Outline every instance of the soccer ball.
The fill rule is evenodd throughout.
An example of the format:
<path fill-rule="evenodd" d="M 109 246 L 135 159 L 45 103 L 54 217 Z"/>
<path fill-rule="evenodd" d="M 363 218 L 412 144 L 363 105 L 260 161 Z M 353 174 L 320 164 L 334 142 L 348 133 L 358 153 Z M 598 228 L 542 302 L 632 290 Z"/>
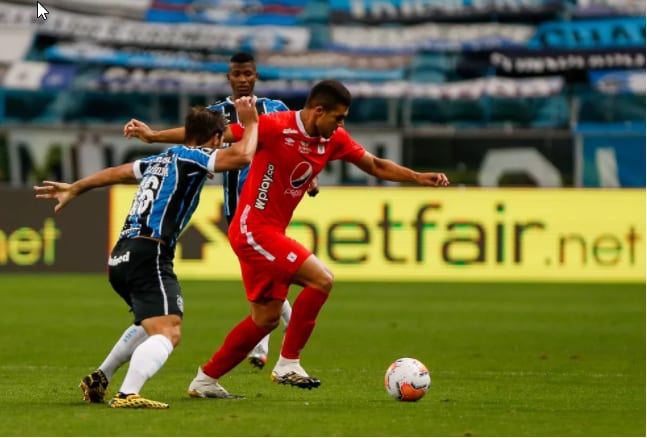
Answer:
<path fill-rule="evenodd" d="M 431 384 L 430 375 L 428 369 L 423 363 L 416 359 L 410 358 L 400 358 L 393 362 L 388 368 L 385 375 L 385 388 L 389 395 L 395 399 L 401 401 L 417 401 L 425 395 Z"/>

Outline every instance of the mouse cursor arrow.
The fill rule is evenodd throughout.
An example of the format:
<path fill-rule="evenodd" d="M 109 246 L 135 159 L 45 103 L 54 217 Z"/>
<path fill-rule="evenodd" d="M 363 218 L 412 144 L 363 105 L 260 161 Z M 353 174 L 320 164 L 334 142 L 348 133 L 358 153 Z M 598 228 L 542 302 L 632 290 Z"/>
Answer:
<path fill-rule="evenodd" d="M 50 12 L 39 2 L 37 2 L 37 18 L 41 18 L 41 16 L 43 20 L 47 20 L 47 14 Z"/>

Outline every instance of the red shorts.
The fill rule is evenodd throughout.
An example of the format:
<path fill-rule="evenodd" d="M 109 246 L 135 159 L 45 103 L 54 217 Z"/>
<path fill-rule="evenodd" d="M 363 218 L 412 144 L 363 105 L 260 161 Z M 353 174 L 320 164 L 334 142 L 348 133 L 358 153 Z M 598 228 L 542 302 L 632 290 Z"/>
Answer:
<path fill-rule="evenodd" d="M 248 301 L 257 301 L 263 299 L 273 299 L 282 300 L 286 299 L 293 276 L 303 263 L 313 253 L 301 244 L 276 229 L 260 227 L 252 231 L 248 229 L 243 233 L 233 225 L 229 231 L 230 243 L 239 260 L 242 277 Z"/>

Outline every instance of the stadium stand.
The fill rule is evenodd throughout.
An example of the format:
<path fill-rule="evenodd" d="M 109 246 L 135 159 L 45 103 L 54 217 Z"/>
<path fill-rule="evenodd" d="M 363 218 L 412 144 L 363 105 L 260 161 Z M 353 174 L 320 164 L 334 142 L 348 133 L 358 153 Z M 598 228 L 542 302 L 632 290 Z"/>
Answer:
<path fill-rule="evenodd" d="M 229 55 L 239 50 L 254 52 L 262 80 L 257 86 L 257 94 L 284 100 L 289 105 L 299 107 L 311 83 L 331 76 L 346 82 L 356 98 L 349 116 L 350 124 L 377 125 L 406 130 L 421 128 L 575 130 L 580 122 L 621 124 L 639 132 L 645 121 L 645 2 L 634 0 L 415 1 L 395 0 L 243 0 L 239 1 L 207 0 L 60 0 L 47 20 L 36 20 L 31 0 L 0 0 L 0 33 L 7 48 L 0 57 L 0 123 L 6 125 L 26 123 L 55 124 L 118 124 L 133 116 L 160 125 L 177 125 L 189 104 L 210 104 L 228 94 L 230 88 L 224 76 Z"/>

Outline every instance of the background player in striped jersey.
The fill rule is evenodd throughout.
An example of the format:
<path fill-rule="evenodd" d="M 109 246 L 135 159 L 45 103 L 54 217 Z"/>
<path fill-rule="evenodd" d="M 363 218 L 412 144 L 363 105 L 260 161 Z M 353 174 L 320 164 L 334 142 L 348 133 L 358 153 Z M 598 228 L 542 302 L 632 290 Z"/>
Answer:
<path fill-rule="evenodd" d="M 129 368 L 118 393 L 108 404 L 114 408 L 168 408 L 168 404 L 143 398 L 138 394 L 145 382 L 159 370 L 180 341 L 183 304 L 181 289 L 173 269 L 173 260 L 178 237 L 189 221 L 198 204 L 201 190 L 209 173 L 242 168 L 249 164 L 256 148 L 258 116 L 254 98 L 245 97 L 234 101 L 241 121 L 249 131 L 239 142 L 227 149 L 219 149 L 226 124 L 222 113 L 204 108 L 193 108 L 185 121 L 186 136 L 185 145 L 173 146 L 160 154 L 96 172 L 71 184 L 49 181 L 35 187 L 37 198 L 58 200 L 54 212 L 58 212 L 77 196 L 91 189 L 112 184 L 139 181 L 139 186 L 121 232 L 108 261 L 110 283 L 131 309 L 134 315 L 134 323 L 127 328 L 98 369 L 82 379 L 80 385 L 85 401 L 103 403 L 108 383 L 118 368 L 130 360 Z M 220 397 L 232 397 L 224 391 Z"/>
<path fill-rule="evenodd" d="M 230 59 L 227 76 L 233 94 L 223 101 L 207 107 L 221 111 L 229 123 L 238 123 L 238 117 L 232 101 L 240 97 L 254 95 L 254 89 L 258 74 L 254 58 L 250 53 L 240 52 L 233 55 Z M 129 138 L 137 137 L 146 142 L 178 143 L 183 141 L 184 133 L 183 128 L 175 128 L 159 131 L 153 131 L 143 122 L 133 119 L 124 126 L 124 135 Z M 224 213 L 229 224 L 234 216 L 240 193 L 249 171 L 249 166 L 242 169 L 223 172 L 224 208 Z M 248 359 L 252 366 L 262 369 L 266 362 L 269 349 L 269 335 L 261 340 L 250 352 Z M 258 113 L 264 114 L 290 110 L 282 101 L 257 96 L 256 104 Z M 282 307 L 281 318 L 285 328 L 289 324 L 291 312 L 291 305 L 286 299 Z M 318 192 L 318 181 L 315 177 L 311 183 L 308 190 L 309 196 L 315 196 Z M 229 143 L 223 143 L 223 147 L 228 147 Z"/>

